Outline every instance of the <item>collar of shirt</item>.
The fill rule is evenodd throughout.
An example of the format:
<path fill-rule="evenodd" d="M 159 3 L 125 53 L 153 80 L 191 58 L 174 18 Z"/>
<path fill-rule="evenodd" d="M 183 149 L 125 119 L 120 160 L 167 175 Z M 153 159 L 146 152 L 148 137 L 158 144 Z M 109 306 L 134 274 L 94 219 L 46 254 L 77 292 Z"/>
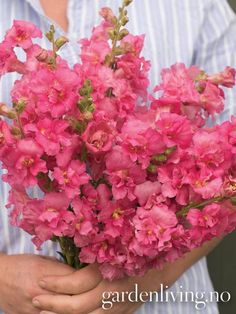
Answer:
<path fill-rule="evenodd" d="M 40 0 L 21 0 L 27 2 L 33 9 L 36 13 L 40 15 L 43 19 L 47 21 L 48 25 L 54 24 L 54 25 L 56 29 L 57 33 L 65 36 L 72 42 L 73 42 L 75 45 L 78 40 L 79 36 L 78 34 L 78 30 L 75 24 L 76 18 L 74 17 L 79 16 L 79 12 L 80 6 L 81 5 L 80 1 L 74 0 L 68 0 L 67 16 L 68 18 L 69 23 L 68 27 L 68 31 L 66 34 L 65 32 L 56 22 L 52 20 L 47 16 L 45 14 L 40 2 Z"/>

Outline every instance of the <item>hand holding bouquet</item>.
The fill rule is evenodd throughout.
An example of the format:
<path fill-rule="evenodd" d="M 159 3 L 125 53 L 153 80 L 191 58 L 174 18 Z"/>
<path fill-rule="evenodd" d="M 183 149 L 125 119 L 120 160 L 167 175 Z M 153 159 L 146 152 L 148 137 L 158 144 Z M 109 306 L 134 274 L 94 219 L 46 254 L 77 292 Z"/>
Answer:
<path fill-rule="evenodd" d="M 100 12 L 103 18 L 101 24 L 94 28 L 90 39 L 81 39 L 81 61 L 71 69 L 58 53 L 68 40 L 63 37 L 55 38 L 55 31 L 53 26 L 46 35 L 52 46 L 52 50 L 46 50 L 32 40 L 42 36 L 41 31 L 29 22 L 15 21 L 0 45 L 0 75 L 14 71 L 21 74 L 11 90 L 12 107 L 0 102 L 0 113 L 3 118 L 0 122 L 0 159 L 6 172 L 2 179 L 11 186 L 8 205 L 12 223 L 32 235 L 34 244 L 39 248 L 47 239 L 59 242 L 65 262 L 76 268 L 97 262 L 104 278 L 110 279 L 144 274 L 149 268 L 161 268 L 164 263 L 173 261 L 212 238 L 221 236 L 232 231 L 236 226 L 236 118 L 210 128 L 206 126 L 206 120 L 224 109 L 224 94 L 222 86 L 232 88 L 235 82 L 235 70 L 229 67 L 217 74 L 209 75 L 195 66 L 188 68 L 183 64 L 176 64 L 161 71 L 162 81 L 154 90 L 158 96 L 152 95 L 148 92 L 150 62 L 140 55 L 145 37 L 131 35 L 125 27 L 128 21 L 126 8 L 132 1 L 124 0 L 117 18 L 110 8 L 103 8 Z M 27 57 L 24 62 L 17 59 L 15 47 L 20 47 Z M 42 192 L 42 197 L 34 198 L 29 191 L 34 187 Z"/>

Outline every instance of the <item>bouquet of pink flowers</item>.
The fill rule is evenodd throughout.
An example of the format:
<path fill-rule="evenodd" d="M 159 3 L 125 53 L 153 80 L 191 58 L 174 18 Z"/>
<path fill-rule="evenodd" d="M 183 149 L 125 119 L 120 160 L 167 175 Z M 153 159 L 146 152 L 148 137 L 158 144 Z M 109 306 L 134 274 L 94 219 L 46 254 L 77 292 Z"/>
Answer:
<path fill-rule="evenodd" d="M 98 263 L 103 277 L 111 279 L 125 276 L 142 275 L 150 268 L 161 268 L 164 263 L 173 261 L 194 248 L 213 238 L 231 232 L 236 226 L 236 118 L 212 127 L 204 125 L 208 118 L 222 111 L 224 107 L 224 92 L 220 86 L 233 87 L 235 80 L 235 70 L 229 67 L 217 74 L 209 75 L 195 66 L 188 68 L 183 64 L 176 64 L 161 72 L 162 81 L 155 89 L 156 97 L 148 92 L 150 62 L 140 55 L 145 37 L 131 35 L 125 27 L 128 21 L 126 7 L 133 1 L 124 0 L 117 18 L 110 8 L 102 8 L 101 13 L 103 20 L 100 25 L 94 28 L 90 39 L 81 39 L 81 61 L 72 68 L 57 53 L 68 40 L 63 37 L 56 38 L 53 25 L 46 35 L 52 46 L 52 50 L 47 50 L 33 42 L 33 38 L 42 37 L 41 31 L 29 22 L 16 20 L 0 45 L 0 75 L 16 71 L 22 75 L 14 83 L 11 93 L 12 107 L 0 102 L 0 158 L 5 174 L 1 178 L 11 186 L 8 205 L 12 224 L 21 228 L 33 236 L 33 243 L 39 248 L 47 240 L 58 241 L 61 247 L 61 254 L 67 264 L 77 268 L 90 263 Z M 25 54 L 27 60 L 21 61 L 16 57 L 15 47 L 20 47 Z M 30 192 L 33 187 L 41 191 L 41 196 L 36 198 Z"/>

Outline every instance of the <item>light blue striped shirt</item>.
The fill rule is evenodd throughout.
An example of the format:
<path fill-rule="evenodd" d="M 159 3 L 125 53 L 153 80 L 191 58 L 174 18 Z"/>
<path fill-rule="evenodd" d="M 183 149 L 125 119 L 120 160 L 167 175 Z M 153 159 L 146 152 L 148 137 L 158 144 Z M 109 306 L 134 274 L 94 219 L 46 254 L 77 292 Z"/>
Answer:
<path fill-rule="evenodd" d="M 236 66 L 236 21 L 235 16 L 225 0 L 135 0 L 129 8 L 130 23 L 128 28 L 135 34 L 145 33 L 146 37 L 143 55 L 152 62 L 152 69 L 150 75 L 153 86 L 158 82 L 161 68 L 167 67 L 176 62 L 183 62 L 187 65 L 196 64 L 211 73 L 221 70 L 227 65 Z M 77 39 L 89 36 L 93 26 L 99 22 L 98 9 L 103 6 L 110 6 L 117 10 L 121 0 L 69 0 L 68 11 L 69 28 L 67 36 L 71 41 L 61 52 L 62 56 L 70 61 L 71 65 L 79 60 Z M 11 27 L 13 19 L 29 20 L 35 23 L 45 32 L 52 22 L 45 16 L 38 0 L 0 0 L 0 41 L 3 38 L 5 31 Z M 33 253 L 38 254 L 30 240 L 30 236 L 8 224 L 8 214 L 3 205 L 7 202 L 8 186 L 0 182 L 1 203 L 0 214 L 0 250 L 9 254 L 20 253 Z M 182 291 L 203 292 L 213 291 L 206 264 L 207 259 L 203 258 L 182 275 L 179 279 L 170 289 L 173 293 Z M 173 302 L 163 303 L 151 302 L 143 305 L 136 313 L 179 314 L 191 314 L 198 313 L 193 302 Z M 9 103 L 9 92 L 16 74 L 5 76 L 0 83 L 0 100 Z M 236 99 L 236 90 L 227 92 L 227 106 L 220 119 L 228 119 L 231 115 L 236 113 L 236 107 L 233 102 L 233 98 Z M 209 314 L 216 314 L 218 311 L 216 303 L 208 303 L 205 309 L 200 313 Z M 50 242 L 44 245 L 43 250 L 40 254 L 55 255 L 55 246 Z M 57 28 L 59 34 L 64 32 Z M 48 45 L 45 39 L 44 46 Z"/>

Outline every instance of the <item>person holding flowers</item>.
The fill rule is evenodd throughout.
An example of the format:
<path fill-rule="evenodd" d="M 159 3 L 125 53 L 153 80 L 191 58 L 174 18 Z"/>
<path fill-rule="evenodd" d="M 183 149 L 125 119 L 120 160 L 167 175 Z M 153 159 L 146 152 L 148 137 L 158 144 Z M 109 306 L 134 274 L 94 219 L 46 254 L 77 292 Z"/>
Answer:
<path fill-rule="evenodd" d="M 32 235 L 34 244 L 47 256 L 55 254 L 56 244 L 42 244 L 50 238 L 60 243 L 63 257 L 70 267 L 54 259 L 33 254 L 28 235 L 9 226 L 6 211 L 1 208 L 0 219 L 0 308 L 5 314 L 28 313 L 121 313 L 193 313 L 197 311 L 192 303 L 116 302 L 109 311 L 101 308 L 103 292 L 132 291 L 137 283 L 141 291 L 160 291 L 161 284 L 177 291 L 182 286 L 197 292 L 213 290 L 204 258 L 217 244 L 224 233 L 232 231 L 235 226 L 235 214 L 232 208 L 235 184 L 234 177 L 227 174 L 234 171 L 232 163 L 235 152 L 235 119 L 212 129 L 201 129 L 207 117 L 223 111 L 223 87 L 233 87 L 235 79 L 235 17 L 225 1 L 159 1 L 140 1 L 123 0 L 117 18 L 109 7 L 105 7 L 99 11 L 105 21 L 93 29 L 92 38 L 80 40 L 82 66 L 78 61 L 78 39 L 88 34 L 96 22 L 98 9 L 108 4 L 113 9 L 120 6 L 120 1 L 53 1 L 3 0 L 1 4 L 2 25 L 0 33 L 4 39 L 0 47 L 0 76 L 16 71 L 23 79 L 7 76 L 2 78 L 0 88 L 0 114 L 14 121 L 11 129 L 5 120 L 1 120 L 0 155 L 6 171 L 2 177 L 12 188 L 7 206 L 12 208 L 11 221 Z M 234 111 L 235 90 L 226 93 L 228 104 L 221 118 L 227 120 Z M 161 93 L 161 97 L 149 97 L 149 69 L 151 85 L 158 81 L 160 69 L 168 67 L 174 62 L 178 64 L 161 72 L 162 83 L 156 86 L 155 91 Z M 31 40 L 42 37 L 40 29 L 46 32 L 53 20 L 57 25 L 47 32 L 45 46 L 51 50 L 43 49 Z M 31 196 L 39 191 L 26 193 L 26 189 L 37 185 L 45 195 L 44 199 Z M 124 26 L 128 23 L 128 11 L 131 18 L 129 30 L 146 33 L 146 37 L 130 35 Z M 2 207 L 6 202 L 8 188 L 2 181 L 1 185 Z M 149 111 L 143 107 L 136 111 L 135 106 L 139 100 L 142 104 L 148 100 L 152 103 Z M 206 306 L 204 313 L 219 313 L 213 301 Z M 81 247 L 80 260 L 91 265 L 75 270 L 79 265 L 77 247 Z M 152 65 L 140 55 L 144 43 L 144 56 L 152 60 Z M 124 242 L 129 245 L 130 254 L 124 253 Z M 11 95 L 13 110 L 6 106 Z M 193 195 L 196 202 L 188 203 Z M 109 38 L 113 46 L 106 44 Z M 158 259 L 153 260 L 158 251 Z"/>

